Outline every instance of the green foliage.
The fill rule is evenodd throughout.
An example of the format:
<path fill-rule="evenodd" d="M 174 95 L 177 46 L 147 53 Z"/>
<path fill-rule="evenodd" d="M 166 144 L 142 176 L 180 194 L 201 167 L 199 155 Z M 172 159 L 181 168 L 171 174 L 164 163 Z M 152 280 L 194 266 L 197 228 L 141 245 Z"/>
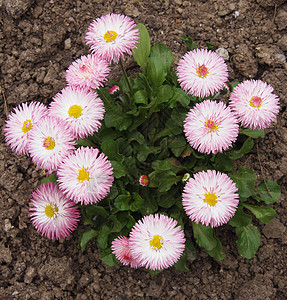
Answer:
<path fill-rule="evenodd" d="M 110 159 L 113 169 L 114 183 L 108 196 L 98 204 L 81 207 L 84 224 L 87 228 L 81 234 L 78 246 L 83 252 L 89 241 L 96 237 L 98 247 L 101 251 L 100 258 L 111 267 L 118 263 L 110 248 L 112 241 L 118 236 L 127 236 L 136 222 L 144 216 L 155 213 L 165 214 L 173 218 L 184 228 L 189 228 L 188 219 L 182 207 L 182 192 L 185 184 L 182 180 L 185 174 L 193 174 L 199 171 L 211 169 L 226 173 L 236 183 L 240 199 L 237 211 L 228 223 L 233 227 L 238 238 L 237 243 L 239 254 L 247 258 L 253 258 L 260 244 L 260 234 L 258 228 L 251 223 L 254 217 L 267 225 L 276 214 L 275 210 L 267 206 L 274 203 L 280 199 L 281 191 L 277 183 L 266 179 L 257 186 L 257 174 L 245 166 L 235 169 L 235 161 L 250 153 L 254 146 L 254 138 L 264 138 L 264 130 L 240 129 L 240 141 L 226 152 L 207 155 L 198 152 L 190 147 L 183 132 L 183 124 L 189 109 L 202 100 L 186 93 L 179 87 L 176 74 L 172 68 L 173 56 L 167 46 L 159 43 L 151 47 L 149 34 L 143 24 L 138 24 L 140 40 L 133 54 L 134 59 L 140 68 L 140 73 L 134 77 L 122 77 L 118 83 L 121 92 L 115 97 L 110 96 L 107 88 L 102 88 L 97 91 L 105 104 L 106 113 L 100 130 L 91 137 L 77 141 L 78 146 L 98 147 Z M 213 228 L 192 222 L 192 234 L 197 244 L 216 260 L 224 259 L 221 242 L 216 236 Z M 174 267 L 180 270 L 188 272 L 188 264 L 196 258 L 196 252 L 191 240 L 187 239 L 185 251 Z M 191 37 L 181 36 L 190 51 L 198 47 Z M 148 186 L 140 186 L 139 181 L 140 175 L 147 175 L 149 180 Z M 51 174 L 44 182 L 57 181 L 56 177 Z M 238 83 L 228 83 L 231 91 Z M 205 43 L 209 49 L 214 47 L 209 43 Z M 149 271 L 154 275 L 160 271 Z"/>

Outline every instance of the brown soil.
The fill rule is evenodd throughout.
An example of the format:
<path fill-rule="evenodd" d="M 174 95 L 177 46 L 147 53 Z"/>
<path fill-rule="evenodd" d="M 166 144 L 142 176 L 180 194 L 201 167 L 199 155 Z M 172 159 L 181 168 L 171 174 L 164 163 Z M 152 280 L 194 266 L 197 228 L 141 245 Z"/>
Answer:
<path fill-rule="evenodd" d="M 207 255 L 203 249 L 197 249 L 199 255 L 194 262 L 189 264 L 190 272 L 184 273 L 171 268 L 153 277 L 144 269 L 134 270 L 120 265 L 111 268 L 101 262 L 95 242 L 90 242 L 84 255 L 76 247 L 79 235 L 78 230 L 67 240 L 54 242 L 40 236 L 35 230 L 27 217 L 29 196 L 41 180 L 41 174 L 27 157 L 16 155 L 5 144 L 1 132 L 0 159 L 0 299 L 155 299 L 287 299 L 286 246 L 287 204 L 286 200 L 287 140 L 287 97 L 287 67 L 285 55 L 287 50 L 287 2 L 278 0 L 242 0 L 238 1 L 212 0 L 175 1 L 108 0 L 64 1 L 24 0 L 0 0 L 0 79 L 1 87 L 0 96 L 1 128 L 4 126 L 7 112 L 20 103 L 35 100 L 48 104 L 52 97 L 65 86 L 65 71 L 72 61 L 89 52 L 84 42 L 84 35 L 92 19 L 108 13 L 123 13 L 146 25 L 153 42 L 163 42 L 173 51 L 176 63 L 187 50 L 185 44 L 179 39 L 180 35 L 189 35 L 202 47 L 208 41 L 229 51 L 228 63 L 231 82 L 250 78 L 261 79 L 271 84 L 281 99 L 281 111 L 276 123 L 266 131 L 266 139 L 257 142 L 259 151 L 245 157 L 242 162 L 253 168 L 260 177 L 278 181 L 282 188 L 282 199 L 273 206 L 279 214 L 269 225 L 258 224 L 262 234 L 261 246 L 254 259 L 248 260 L 239 256 L 235 244 L 236 238 L 232 227 L 224 226 L 217 232 L 222 241 L 224 250 L 227 254 L 226 259 L 219 263 Z"/>

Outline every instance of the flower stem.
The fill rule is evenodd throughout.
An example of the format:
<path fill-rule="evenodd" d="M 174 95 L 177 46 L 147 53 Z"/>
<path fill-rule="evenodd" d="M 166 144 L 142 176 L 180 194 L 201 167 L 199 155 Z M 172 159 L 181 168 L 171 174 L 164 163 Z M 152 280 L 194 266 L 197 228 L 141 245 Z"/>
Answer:
<path fill-rule="evenodd" d="M 126 71 L 124 67 L 122 59 L 119 60 L 120 64 L 124 77 L 129 89 L 131 95 L 133 95 L 133 91 L 129 81 L 128 78 Z"/>
<path fill-rule="evenodd" d="M 101 99 L 102 97 L 102 99 L 104 102 L 105 104 L 106 102 L 110 109 L 113 109 L 113 107 L 107 98 L 104 94 L 100 89 L 96 90 L 96 91 L 99 95 Z"/>

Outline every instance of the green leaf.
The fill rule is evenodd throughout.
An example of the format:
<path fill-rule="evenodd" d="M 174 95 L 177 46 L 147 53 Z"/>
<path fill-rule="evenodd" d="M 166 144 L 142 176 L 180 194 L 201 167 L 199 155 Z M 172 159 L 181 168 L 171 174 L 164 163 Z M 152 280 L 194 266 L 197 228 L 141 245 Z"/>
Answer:
<path fill-rule="evenodd" d="M 143 206 L 140 208 L 140 212 L 143 216 L 148 215 L 149 215 L 158 211 L 158 206 L 155 199 L 154 195 L 149 194 L 148 196 L 147 194 L 144 200 L 145 201 Z"/>
<path fill-rule="evenodd" d="M 52 173 L 47 177 L 45 177 L 41 180 L 41 184 L 45 183 L 49 183 L 52 182 L 56 183 L 58 178 Z"/>
<path fill-rule="evenodd" d="M 98 233 L 99 232 L 94 229 L 90 228 L 82 232 L 81 233 L 79 240 L 78 247 L 80 249 L 83 251 L 84 251 L 89 241 L 94 238 L 97 237 Z"/>
<path fill-rule="evenodd" d="M 273 208 L 264 206 L 258 206 L 245 203 L 243 203 L 243 206 L 251 211 L 261 222 L 265 224 L 269 224 L 273 217 L 276 216 L 277 213 L 276 212 Z"/>
<path fill-rule="evenodd" d="M 114 127 L 120 131 L 126 130 L 131 124 L 132 122 L 132 118 L 130 118 L 127 114 L 123 113 L 121 109 L 117 108 L 117 109 L 110 110 L 105 113 L 104 121 L 107 128 L 108 127 L 109 128 Z"/>
<path fill-rule="evenodd" d="M 105 208 L 101 206 L 95 205 L 88 205 L 90 206 L 86 206 L 85 211 L 86 209 L 86 215 L 89 217 L 97 215 L 99 215 L 105 218 L 106 218 L 110 215 L 109 214 Z"/>
<path fill-rule="evenodd" d="M 186 139 L 181 135 L 175 137 L 170 141 L 169 146 L 169 147 L 175 156 L 175 157 L 179 157 L 185 149 L 187 145 Z"/>
<path fill-rule="evenodd" d="M 229 176 L 236 184 L 240 197 L 245 198 L 255 195 L 255 184 L 257 177 L 256 173 L 252 170 L 248 168 L 245 166 L 243 166 L 235 172 L 234 173 L 229 175 Z"/>
<path fill-rule="evenodd" d="M 128 174 L 128 170 L 127 169 L 122 163 L 117 161 L 111 160 L 111 162 L 113 169 L 113 176 L 118 179 L 119 178 L 120 178 Z"/>
<path fill-rule="evenodd" d="M 159 183 L 159 187 L 158 191 L 161 192 L 167 192 L 174 184 L 180 180 L 181 180 L 181 176 L 176 176 L 176 174 L 175 173 L 171 171 L 166 171 L 168 172 L 161 173 L 161 174 L 158 179 Z"/>
<path fill-rule="evenodd" d="M 139 90 L 137 91 L 136 91 L 133 97 L 134 97 L 134 99 L 135 103 L 142 104 L 148 104 L 148 100 L 147 95 L 145 90 Z"/>
<path fill-rule="evenodd" d="M 199 223 L 197 224 L 194 222 L 192 222 L 193 233 L 197 243 L 199 246 L 204 248 L 208 251 L 210 251 L 216 247 L 217 247 L 217 241 L 214 237 L 214 230 L 210 226 L 206 226 Z"/>
<path fill-rule="evenodd" d="M 150 83 L 153 87 L 160 87 L 163 83 L 164 82 L 167 75 L 167 72 L 165 67 L 160 60 L 155 57 L 150 57 L 148 61 L 147 70 L 147 77 Z"/>
<path fill-rule="evenodd" d="M 166 45 L 159 43 L 157 43 L 152 47 L 150 55 L 150 58 L 153 58 L 159 61 L 163 66 L 167 72 L 169 71 L 172 65 L 173 61 L 173 55 L 172 53 Z"/>
<path fill-rule="evenodd" d="M 132 197 L 134 201 L 132 202 L 131 202 L 130 206 L 130 210 L 134 212 L 134 211 L 138 211 L 143 205 L 144 204 L 144 200 L 139 194 L 134 192 L 133 194 L 132 192 Z"/>
<path fill-rule="evenodd" d="M 254 257 L 260 245 L 261 239 L 260 233 L 257 227 L 253 225 L 247 225 L 249 226 L 240 227 L 236 228 L 236 235 L 238 236 L 238 240 L 236 242 L 238 248 L 239 254 L 245 258 L 250 259 Z"/>
<path fill-rule="evenodd" d="M 100 255 L 100 259 L 106 264 L 109 266 L 116 266 L 114 265 L 118 264 L 118 260 L 116 258 L 114 254 L 112 254 L 112 252 L 110 248 L 108 248 L 106 249 L 101 251 Z"/>
<path fill-rule="evenodd" d="M 156 92 L 156 97 L 154 97 L 151 103 L 152 107 L 151 108 L 151 112 L 157 112 L 160 110 L 164 103 L 168 102 L 172 96 L 172 92 L 173 94 L 172 88 L 168 85 L 163 85 L 159 87 Z"/>
<path fill-rule="evenodd" d="M 178 262 L 174 264 L 174 267 L 179 270 L 181 271 L 188 272 L 189 270 L 189 269 L 186 265 L 186 263 L 188 255 L 188 251 L 187 247 L 186 247 L 183 253 Z"/>
<path fill-rule="evenodd" d="M 138 65 L 142 67 L 144 69 L 148 58 L 150 54 L 151 45 L 150 44 L 150 36 L 144 24 L 138 23 L 136 27 L 139 31 L 140 33 L 140 37 L 139 42 L 140 43 L 136 44 L 136 49 L 134 49 L 133 54 L 133 56 Z"/>
<path fill-rule="evenodd" d="M 267 204 L 272 204 L 280 200 L 281 194 L 281 189 L 279 185 L 275 182 L 273 181 L 268 180 L 261 182 L 257 188 L 258 194 L 259 192 L 259 197 L 256 197 L 256 199 L 259 199 Z"/>
<path fill-rule="evenodd" d="M 240 134 L 243 134 L 252 138 L 259 138 L 259 137 L 263 138 L 265 137 L 265 133 L 263 129 L 259 130 L 245 129 L 241 130 L 240 129 Z"/>
<path fill-rule="evenodd" d="M 183 40 L 186 44 L 189 51 L 191 51 L 198 48 L 196 44 L 193 40 L 193 39 L 187 36 L 180 36 L 180 39 Z"/>
<path fill-rule="evenodd" d="M 207 46 L 207 50 L 211 50 L 216 46 L 214 45 L 213 44 L 209 42 L 205 42 L 206 46 Z"/>
<path fill-rule="evenodd" d="M 210 256 L 214 258 L 218 261 L 220 261 L 224 259 L 225 257 L 225 255 L 223 251 L 222 250 L 222 245 L 220 241 L 217 237 L 213 237 L 217 240 L 217 244 L 216 247 L 209 251 L 206 252 L 210 255 Z"/>
<path fill-rule="evenodd" d="M 213 164 L 215 169 L 221 172 L 229 172 L 233 170 L 234 166 L 233 160 L 226 154 L 224 153 L 217 153 L 215 157 L 214 163 Z"/>
<path fill-rule="evenodd" d="M 79 139 L 76 141 L 77 145 L 77 147 L 83 146 L 86 147 L 95 147 L 95 144 L 88 138 L 82 138 L 84 139 Z"/>
<path fill-rule="evenodd" d="M 107 248 L 107 245 L 108 237 L 111 232 L 111 227 L 106 224 L 104 224 L 101 228 L 98 235 L 97 241 L 97 245 L 99 249 L 103 249 Z"/>
<path fill-rule="evenodd" d="M 118 143 L 112 140 L 109 140 L 102 142 L 101 146 L 102 150 L 107 156 L 109 160 L 114 161 L 121 161 L 123 158 L 123 156 L 119 154 L 119 147 Z"/>
<path fill-rule="evenodd" d="M 173 206 L 177 201 L 178 200 L 174 192 L 168 192 L 170 193 L 166 193 L 159 195 L 159 196 L 157 200 L 158 205 L 164 208 L 169 208 Z"/>
<path fill-rule="evenodd" d="M 230 158 L 234 160 L 241 158 L 244 154 L 246 154 L 250 152 L 254 146 L 254 140 L 250 137 L 248 137 L 240 149 L 240 150 L 237 151 L 233 150 Z"/>
<path fill-rule="evenodd" d="M 252 221 L 252 217 L 244 212 L 242 206 L 239 206 L 235 214 L 227 223 L 233 227 L 241 227 L 249 225 Z"/>
<path fill-rule="evenodd" d="M 173 94 L 168 104 L 169 108 L 175 108 L 178 104 L 179 103 L 184 107 L 188 107 L 188 106 L 190 102 L 190 98 L 182 89 L 178 88 L 177 88 L 173 86 L 172 88 L 173 90 Z"/>
<path fill-rule="evenodd" d="M 111 233 L 117 232 L 116 233 L 121 231 L 122 229 L 126 224 L 128 220 L 124 220 L 124 222 L 120 222 L 123 220 L 120 220 L 117 218 L 118 214 L 116 215 L 110 215 L 109 220 L 111 220 L 113 222 L 113 226 L 111 230 Z"/>
<path fill-rule="evenodd" d="M 129 201 L 130 203 L 131 197 L 128 193 L 128 195 L 121 195 L 117 196 L 117 197 L 114 202 L 114 204 L 115 208 L 116 208 L 121 211 L 129 210 L 130 208 Z"/>

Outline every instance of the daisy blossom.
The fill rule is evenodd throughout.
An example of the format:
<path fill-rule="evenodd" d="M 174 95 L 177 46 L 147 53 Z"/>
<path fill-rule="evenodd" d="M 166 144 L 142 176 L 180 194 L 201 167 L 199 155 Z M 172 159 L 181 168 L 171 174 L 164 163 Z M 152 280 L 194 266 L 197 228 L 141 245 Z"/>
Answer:
<path fill-rule="evenodd" d="M 277 115 L 279 111 L 279 99 L 277 95 L 273 94 L 273 87 L 264 82 L 260 80 L 246 80 L 234 88 L 234 90 L 231 94 L 230 99 L 230 106 L 241 123 L 242 126 L 253 129 L 262 129 L 266 128 L 271 125 L 271 122 L 275 120 Z"/>
<path fill-rule="evenodd" d="M 187 52 L 179 62 L 177 69 L 178 80 L 182 89 L 188 94 L 203 98 L 214 94 L 222 89 L 224 85 L 228 78 L 228 68 L 224 60 L 215 52 L 204 49 L 197 49 Z"/>
<path fill-rule="evenodd" d="M 112 166 L 110 162 L 104 154 L 99 152 L 99 150 L 95 148 L 84 147 L 80 147 L 73 153 L 66 157 L 61 165 L 59 166 L 57 174 L 60 188 L 66 196 L 75 202 L 87 205 L 87 204 L 96 203 L 108 195 L 114 179 Z"/>
<path fill-rule="evenodd" d="M 198 172 L 187 182 L 183 190 L 182 201 L 184 209 L 189 218 L 196 223 L 201 223 L 207 226 L 216 227 L 226 223 L 232 218 L 236 211 L 239 201 L 239 196 L 236 192 L 238 191 L 236 185 L 226 174 L 218 172 L 214 170 L 208 170 L 205 172 Z"/>
<path fill-rule="evenodd" d="M 146 175 L 141 175 L 139 181 L 140 185 L 144 186 L 148 186 L 149 182 L 148 176 Z"/>
<path fill-rule="evenodd" d="M 112 250 L 112 252 L 116 257 L 123 265 L 132 267 L 133 268 L 138 268 L 139 266 L 139 264 L 133 258 L 130 249 L 129 244 L 129 240 L 128 238 L 123 236 L 120 236 L 113 240 L 111 248 Z"/>
<path fill-rule="evenodd" d="M 44 169 L 51 172 L 55 171 L 62 160 L 71 152 L 75 149 L 75 143 L 73 140 L 74 137 L 71 130 L 68 127 L 65 122 L 57 118 L 48 116 L 42 118 L 32 129 L 30 135 L 28 149 L 33 161 L 35 162 L 38 168 Z"/>
<path fill-rule="evenodd" d="M 168 268 L 175 264 L 180 258 L 185 248 L 185 240 L 184 233 L 181 226 L 177 226 L 177 221 L 165 215 L 156 214 L 144 217 L 135 224 L 130 233 L 129 244 L 132 256 L 139 264 L 139 265 L 151 270 L 160 270 Z"/>
<path fill-rule="evenodd" d="M 120 58 L 124 59 L 124 54 L 132 55 L 132 50 L 136 48 L 136 44 L 139 40 L 139 32 L 134 21 L 130 18 L 124 15 L 120 14 L 108 14 L 94 20 L 90 25 L 87 32 L 86 37 L 86 42 L 90 47 L 91 51 L 102 59 L 106 59 L 109 63 L 113 62 L 118 63 Z"/>
<path fill-rule="evenodd" d="M 105 109 L 102 101 L 97 95 L 97 94 L 87 89 L 68 86 L 55 96 L 49 107 L 49 115 L 53 117 L 57 117 L 66 122 L 69 127 L 73 132 L 75 139 L 83 138 L 93 134 L 93 133 L 98 131 L 101 126 L 101 121 L 104 117 Z"/>
<path fill-rule="evenodd" d="M 228 107 L 222 102 L 218 103 L 214 101 L 207 100 L 196 104 L 196 106 L 189 111 L 185 120 L 184 129 L 185 135 L 187 140 L 191 146 L 200 152 L 209 154 L 210 152 L 214 153 L 221 152 L 228 149 L 237 138 L 239 130 L 239 126 L 236 118 L 229 107 Z"/>
<path fill-rule="evenodd" d="M 107 61 L 99 58 L 98 56 L 90 54 L 86 56 L 82 56 L 71 64 L 66 72 L 66 80 L 69 85 L 73 85 L 85 88 L 85 87 L 97 89 L 102 86 L 104 81 L 106 81 L 110 71 L 110 68 Z"/>
<path fill-rule="evenodd" d="M 12 150 L 19 154 L 28 154 L 27 146 L 31 128 L 44 116 L 46 115 L 48 110 L 46 106 L 38 102 L 31 102 L 30 104 L 26 103 L 21 104 L 16 108 L 14 108 L 14 112 L 11 112 L 6 122 L 6 126 L 4 129 L 5 140 Z"/>
<path fill-rule="evenodd" d="M 55 183 L 43 183 L 37 190 L 32 193 L 32 198 L 30 202 L 30 206 L 29 211 L 31 212 L 29 215 L 34 226 L 42 235 L 50 239 L 61 239 L 67 237 L 77 226 L 80 216 L 79 208 L 74 206 L 75 203 L 65 198 L 63 194 Z"/>

